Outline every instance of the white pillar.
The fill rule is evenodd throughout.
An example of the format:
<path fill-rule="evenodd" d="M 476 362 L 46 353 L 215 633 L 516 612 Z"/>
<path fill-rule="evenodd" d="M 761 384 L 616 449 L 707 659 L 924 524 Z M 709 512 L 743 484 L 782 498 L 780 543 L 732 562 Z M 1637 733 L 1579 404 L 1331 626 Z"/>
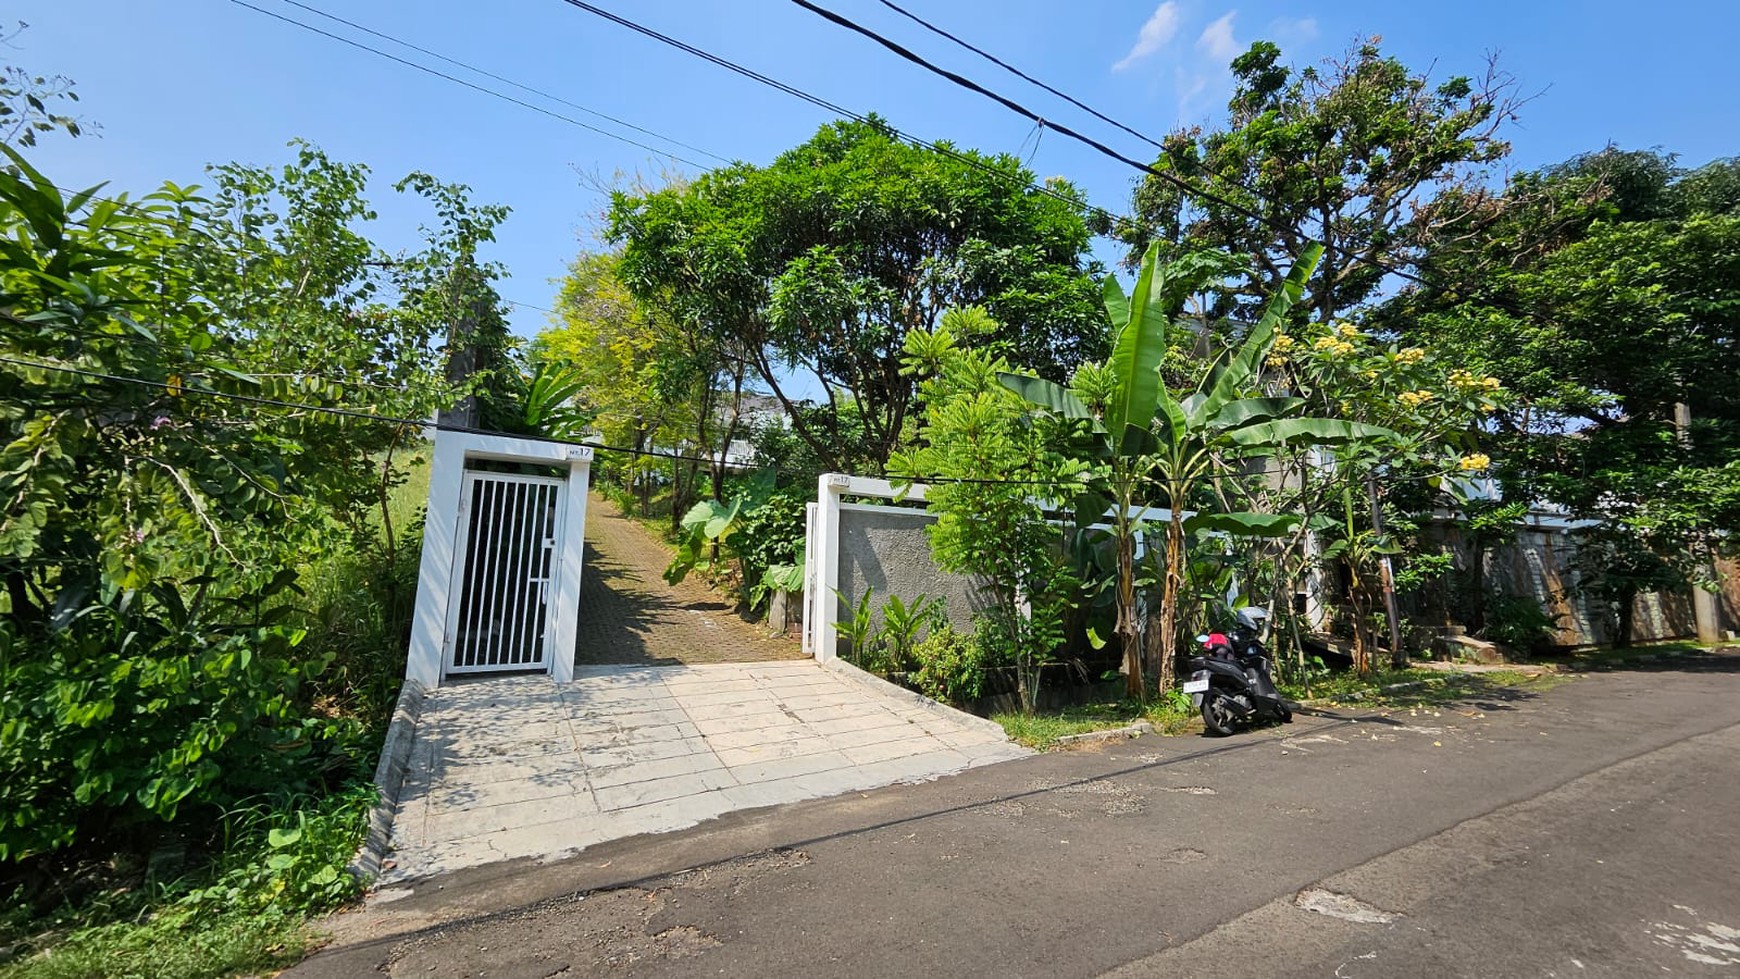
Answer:
<path fill-rule="evenodd" d="M 812 597 L 811 636 L 812 655 L 820 662 L 836 658 L 838 642 L 834 626 L 837 619 L 840 548 L 840 497 L 849 480 L 846 475 L 829 473 L 819 476 L 816 515 L 814 522 L 816 550 L 807 553 L 808 559 L 816 562 L 815 589 Z"/>
<path fill-rule="evenodd" d="M 461 488 L 464 476 L 465 446 L 458 432 L 436 432 L 430 476 L 430 487 L 419 573 L 418 587 L 405 675 L 432 689 L 440 684 L 445 653 L 446 629 Z"/>
<path fill-rule="evenodd" d="M 590 448 L 578 447 L 571 450 L 569 456 L 569 473 L 565 489 L 561 536 L 558 545 L 555 594 L 548 612 L 551 616 L 548 635 L 551 675 L 556 682 L 570 682 L 573 678 L 579 616 L 583 613 L 580 602 L 590 464 L 593 452 Z"/>
<path fill-rule="evenodd" d="M 805 538 L 804 609 L 802 615 L 802 651 L 807 655 L 815 655 L 815 645 L 812 624 L 815 619 L 814 597 L 819 591 L 817 571 L 820 551 L 816 536 L 817 504 L 809 501 L 805 506 Z"/>

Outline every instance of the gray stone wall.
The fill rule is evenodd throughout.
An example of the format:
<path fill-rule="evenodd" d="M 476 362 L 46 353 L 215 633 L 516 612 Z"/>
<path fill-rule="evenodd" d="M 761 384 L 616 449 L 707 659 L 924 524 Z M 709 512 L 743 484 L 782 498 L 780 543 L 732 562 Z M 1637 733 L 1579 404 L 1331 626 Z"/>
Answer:
<path fill-rule="evenodd" d="M 940 571 L 932 558 L 926 529 L 937 518 L 922 510 L 863 510 L 849 504 L 842 507 L 840 525 L 839 591 L 843 599 L 838 610 L 838 621 L 849 622 L 858 601 L 868 590 L 876 628 L 881 626 L 880 608 L 891 594 L 910 604 L 922 595 L 945 600 L 951 624 L 960 631 L 971 631 L 973 614 L 989 602 L 971 577 Z M 839 646 L 842 654 L 849 648 L 842 639 Z"/>
<path fill-rule="evenodd" d="M 1486 574 L 1490 584 L 1507 594 L 1532 596 L 1559 624 L 1554 645 L 1610 644 L 1616 640 L 1614 615 L 1602 602 L 1581 592 L 1577 562 L 1578 534 L 1568 530 L 1531 527 L 1518 533 L 1514 542 L 1493 548 L 1486 556 Z M 1633 642 L 1691 637 L 1695 634 L 1690 591 L 1641 593 L 1634 602 Z M 1724 629 L 1734 629 L 1740 620 L 1740 562 L 1719 560 L 1716 569 L 1724 584 L 1719 599 Z M 1457 551 L 1460 563 L 1465 566 L 1470 557 L 1455 526 L 1441 523 L 1435 527 L 1437 537 Z"/>

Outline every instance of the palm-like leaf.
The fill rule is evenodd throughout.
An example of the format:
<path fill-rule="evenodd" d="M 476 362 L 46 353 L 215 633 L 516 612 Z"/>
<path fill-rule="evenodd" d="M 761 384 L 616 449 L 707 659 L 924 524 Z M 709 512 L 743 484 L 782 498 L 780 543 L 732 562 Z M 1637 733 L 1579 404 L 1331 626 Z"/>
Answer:
<path fill-rule="evenodd" d="M 1123 316 L 1123 322 L 1113 319 L 1117 333 L 1108 365 L 1115 379 L 1105 425 L 1116 443 L 1123 444 L 1127 427 L 1146 429 L 1154 413 L 1161 384 L 1158 371 L 1166 350 L 1166 312 L 1162 305 L 1163 297 L 1155 293 L 1154 282 L 1159 266 L 1159 247 L 1158 243 L 1148 246 L 1134 290 L 1128 301 L 1119 304 L 1108 300 L 1108 313 L 1114 317 Z M 1106 293 L 1109 299 L 1114 291 L 1108 287 Z"/>
<path fill-rule="evenodd" d="M 1299 523 L 1300 517 L 1292 514 L 1271 514 L 1248 512 L 1233 512 L 1229 513 L 1198 513 L 1184 519 L 1183 524 L 1186 533 L 1194 534 L 1200 531 L 1214 531 L 1240 536 L 1279 537 L 1291 532 Z"/>
<path fill-rule="evenodd" d="M 1232 429 L 1226 433 L 1227 438 L 1236 444 L 1249 448 L 1304 444 L 1330 445 L 1351 442 L 1373 441 L 1400 438 L 1398 434 L 1389 429 L 1378 426 L 1336 419 L 1316 418 L 1283 418 L 1251 424 Z"/>
<path fill-rule="evenodd" d="M 1002 384 L 1030 403 L 1067 418 L 1094 420 L 1094 415 L 1073 392 L 1063 386 L 1041 378 L 1001 371 L 998 376 Z"/>

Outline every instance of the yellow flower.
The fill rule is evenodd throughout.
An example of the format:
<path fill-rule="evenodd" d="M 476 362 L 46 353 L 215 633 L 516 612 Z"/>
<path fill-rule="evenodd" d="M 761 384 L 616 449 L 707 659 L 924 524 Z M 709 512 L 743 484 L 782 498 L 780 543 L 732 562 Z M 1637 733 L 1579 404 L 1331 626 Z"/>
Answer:
<path fill-rule="evenodd" d="M 1378 376 L 1377 370 L 1367 370 L 1362 372 L 1361 373 L 1361 378 L 1369 382 L 1375 381 Z"/>
<path fill-rule="evenodd" d="M 1319 350 L 1330 350 L 1336 346 L 1338 342 L 1333 336 L 1323 336 L 1314 341 L 1313 348 Z"/>
<path fill-rule="evenodd" d="M 1495 377 L 1488 376 L 1482 379 L 1481 386 L 1488 390 L 1498 390 L 1501 386 L 1501 382 Z"/>
<path fill-rule="evenodd" d="M 1491 460 L 1485 453 L 1474 453 L 1462 457 L 1459 462 L 1460 469 L 1471 472 L 1484 470 L 1490 467 Z"/>
<path fill-rule="evenodd" d="M 1284 366 L 1287 362 L 1287 358 L 1279 354 L 1271 354 L 1265 360 L 1265 364 L 1272 368 L 1279 368 Z"/>
<path fill-rule="evenodd" d="M 1276 336 L 1274 341 L 1273 348 L 1277 353 L 1283 353 L 1292 349 L 1296 344 L 1295 339 L 1291 336 L 1283 333 Z"/>
<path fill-rule="evenodd" d="M 1337 332 L 1342 338 L 1350 340 L 1360 337 L 1360 333 L 1358 329 L 1352 325 L 1347 323 L 1340 323 L 1337 328 Z"/>
<path fill-rule="evenodd" d="M 1418 363 L 1424 359 L 1425 355 L 1425 351 L 1420 348 L 1407 348 L 1397 353 L 1397 361 L 1402 364 L 1409 365 Z"/>

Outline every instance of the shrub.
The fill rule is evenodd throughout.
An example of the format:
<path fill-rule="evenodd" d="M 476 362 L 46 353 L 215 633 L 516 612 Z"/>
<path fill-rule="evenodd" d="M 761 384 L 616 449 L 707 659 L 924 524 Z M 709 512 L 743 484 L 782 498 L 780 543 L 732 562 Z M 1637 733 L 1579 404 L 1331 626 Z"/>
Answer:
<path fill-rule="evenodd" d="M 1558 631 L 1558 617 L 1548 614 L 1533 597 L 1495 594 L 1489 597 L 1484 638 L 1521 652 L 1533 652 L 1546 644 Z"/>
<path fill-rule="evenodd" d="M 946 626 L 934 630 L 911 648 L 916 670 L 910 676 L 918 690 L 931 698 L 957 704 L 963 704 L 980 696 L 985 678 L 986 656 L 985 646 L 974 635 L 964 634 Z"/>

